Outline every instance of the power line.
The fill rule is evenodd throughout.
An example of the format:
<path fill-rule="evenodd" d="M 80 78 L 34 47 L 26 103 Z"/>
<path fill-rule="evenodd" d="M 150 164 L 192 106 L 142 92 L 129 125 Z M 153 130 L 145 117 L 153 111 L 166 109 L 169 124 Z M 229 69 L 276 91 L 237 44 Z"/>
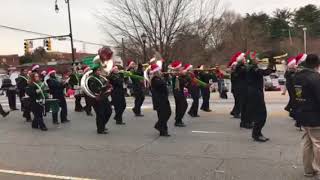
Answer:
<path fill-rule="evenodd" d="M 38 32 L 22 29 L 9 26 L 1 25 L 0 24 L 0 28 L 3 28 L 15 31 L 25 32 L 26 33 L 38 35 L 43 36 L 54 36 L 52 35 Z M 86 41 L 80 40 L 76 40 L 76 39 L 73 41 L 78 42 L 92 45 L 103 46 L 108 46 L 104 44 L 102 44 Z"/>

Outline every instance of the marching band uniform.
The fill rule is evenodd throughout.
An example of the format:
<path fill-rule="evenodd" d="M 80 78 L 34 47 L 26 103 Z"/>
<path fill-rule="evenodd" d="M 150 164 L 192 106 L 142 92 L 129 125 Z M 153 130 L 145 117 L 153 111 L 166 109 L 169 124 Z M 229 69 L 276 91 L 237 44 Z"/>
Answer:
<path fill-rule="evenodd" d="M 89 77 L 88 82 L 88 86 L 91 91 L 97 96 L 95 100 L 94 99 L 93 107 L 95 111 L 96 115 L 96 119 L 97 133 L 100 134 L 107 134 L 106 127 L 105 127 L 110 118 L 112 111 L 111 105 L 108 99 L 108 97 L 107 90 L 111 88 L 108 82 L 100 76 L 100 72 L 98 64 L 91 68 L 95 72 Z"/>
<path fill-rule="evenodd" d="M 78 72 L 76 72 L 70 75 L 69 84 L 74 91 L 75 89 L 75 111 L 78 112 L 82 112 L 83 110 L 83 108 L 81 104 L 81 100 L 82 96 L 80 88 L 80 84 L 82 76 L 82 73 L 79 73 L 79 69 Z"/>
<path fill-rule="evenodd" d="M 191 97 L 193 100 L 192 104 L 188 112 L 188 114 L 192 117 L 201 117 L 198 114 L 199 103 L 200 93 L 200 89 L 199 85 L 195 83 L 192 79 L 195 78 L 195 74 L 194 74 L 190 72 L 189 75 L 190 77 L 191 75 L 191 80 L 190 78 L 191 83 L 189 83 L 188 89 L 191 95 Z"/>
<path fill-rule="evenodd" d="M 131 79 L 132 81 L 133 90 L 133 94 L 135 98 L 134 107 L 132 110 L 136 116 L 143 116 L 141 112 L 141 107 L 145 99 L 144 88 L 144 82 L 138 79 Z M 138 64 L 138 66 L 136 70 L 135 71 L 134 65 L 135 67 L 135 62 L 131 60 L 131 61 L 128 62 L 127 70 L 132 72 L 135 75 L 143 76 L 144 75 L 143 68 L 142 64 Z"/>
<path fill-rule="evenodd" d="M 43 131 L 47 131 L 46 125 L 45 124 L 43 120 L 44 107 L 45 101 L 45 97 L 44 92 L 42 87 L 44 83 L 41 82 L 40 79 L 39 75 L 36 73 L 31 76 L 33 76 L 32 79 L 33 79 L 26 89 L 26 92 L 30 98 L 31 104 L 31 109 L 34 116 L 34 120 L 32 122 L 32 128 L 36 129 L 40 128 Z M 37 80 L 35 76 L 38 76 L 38 80 Z"/>
<path fill-rule="evenodd" d="M 66 85 L 62 83 L 64 82 L 60 82 L 55 75 L 56 71 L 53 69 L 49 69 L 48 71 L 48 75 L 51 77 L 47 80 L 47 83 L 49 87 L 50 94 L 52 94 L 53 99 L 58 99 L 59 101 L 59 105 L 61 109 L 60 115 L 61 121 L 61 123 L 66 123 L 70 121 L 67 118 L 67 105 L 64 93 L 65 86 Z M 54 124 L 59 124 L 58 119 L 58 112 L 53 112 L 52 115 Z"/>
<path fill-rule="evenodd" d="M 210 86 L 206 86 L 204 87 L 200 87 L 202 97 L 203 101 L 202 105 L 200 109 L 206 112 L 211 112 L 212 110 L 210 108 Z M 203 72 L 199 72 L 199 79 L 204 82 L 208 84 L 210 83 L 210 79 L 211 80 L 216 83 L 217 79 L 214 73 L 212 73 L 201 71 Z M 203 66 L 201 67 L 200 65 L 200 69 L 201 69 L 205 68 Z"/>
<path fill-rule="evenodd" d="M 176 118 L 175 116 L 176 123 L 175 121 L 175 126 L 180 127 L 184 127 L 186 126 L 183 122 L 182 120 L 188 108 L 188 103 L 186 98 L 184 94 L 184 88 L 187 87 L 187 78 L 185 74 L 178 75 L 180 76 L 174 75 L 172 78 L 172 85 L 174 98 L 176 106 Z M 170 68 L 174 70 L 178 70 L 181 68 L 182 64 L 180 61 L 175 61 L 171 63 Z"/>
<path fill-rule="evenodd" d="M 23 70 L 22 68 L 21 73 L 18 78 L 15 79 L 18 91 L 18 95 L 21 103 L 21 109 L 23 112 L 23 117 L 27 119 L 26 120 L 27 122 L 31 122 L 31 111 L 29 101 L 28 103 L 29 99 L 24 98 L 26 97 L 26 89 L 28 85 L 29 77 L 26 76 L 27 72 L 24 72 L 27 70 Z"/>
<path fill-rule="evenodd" d="M 152 77 L 151 78 L 151 88 L 153 93 L 155 110 L 157 111 L 158 119 L 157 123 L 155 124 L 155 128 L 160 132 L 160 136 L 170 137 L 169 136 L 167 123 L 171 115 L 171 109 L 170 104 L 168 98 L 168 94 L 167 83 L 164 79 L 160 77 L 160 73 L 161 69 L 158 65 L 154 64 L 152 64 L 150 72 Z"/>
<path fill-rule="evenodd" d="M 286 107 L 285 106 L 285 110 L 289 112 L 290 113 L 290 117 L 294 118 L 294 107 L 295 95 L 294 82 L 294 78 L 296 71 L 296 60 L 293 56 L 292 58 L 289 58 L 287 62 L 287 69 L 284 76 L 286 80 L 286 88 L 288 92 L 289 96 L 289 101 Z"/>
<path fill-rule="evenodd" d="M 124 112 L 126 108 L 126 104 L 125 93 L 126 93 L 124 87 L 124 78 L 123 74 L 120 74 L 117 66 L 115 66 L 112 70 L 112 71 L 109 77 L 110 82 L 113 88 L 111 92 L 112 102 L 113 107 L 114 105 L 115 115 L 114 119 L 116 120 L 116 124 L 119 125 L 125 125 L 125 124 L 122 117 Z"/>
<path fill-rule="evenodd" d="M 273 64 L 269 64 L 268 68 L 266 69 L 259 69 L 258 65 L 254 62 L 253 63 L 254 59 L 253 61 L 249 62 L 247 69 L 247 81 L 248 85 L 247 94 L 247 100 L 246 107 L 247 105 L 246 114 L 246 118 L 248 118 L 250 122 L 254 122 L 254 126 L 252 132 L 252 138 L 256 141 L 261 142 L 265 142 L 269 140 L 268 138 L 264 137 L 261 131 L 265 124 L 267 116 L 267 112 L 265 103 L 264 98 L 264 81 L 263 77 L 269 75 L 274 72 L 273 68 Z"/>

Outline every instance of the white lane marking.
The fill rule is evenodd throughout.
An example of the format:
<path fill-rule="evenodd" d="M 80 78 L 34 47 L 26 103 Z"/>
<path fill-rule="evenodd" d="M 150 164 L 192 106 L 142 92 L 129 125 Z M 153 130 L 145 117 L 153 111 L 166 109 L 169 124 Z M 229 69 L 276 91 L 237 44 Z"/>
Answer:
<path fill-rule="evenodd" d="M 220 132 L 210 131 L 192 131 L 192 133 L 196 133 L 209 134 L 224 134 L 224 132 Z"/>
<path fill-rule="evenodd" d="M 45 178 L 57 179 L 66 180 L 95 180 L 97 179 L 92 179 L 76 177 L 62 176 L 55 175 L 49 174 L 36 173 L 30 172 L 24 172 L 20 171 L 8 170 L 0 169 L 0 173 L 16 175 L 29 176 Z"/>

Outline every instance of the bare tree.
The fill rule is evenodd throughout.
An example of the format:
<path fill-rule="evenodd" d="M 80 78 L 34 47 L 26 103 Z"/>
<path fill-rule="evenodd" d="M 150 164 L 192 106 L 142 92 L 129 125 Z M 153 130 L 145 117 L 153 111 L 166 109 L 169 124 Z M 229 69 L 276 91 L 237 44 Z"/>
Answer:
<path fill-rule="evenodd" d="M 209 24 L 217 12 L 219 0 L 201 0 L 201 2 L 194 0 L 106 0 L 108 7 L 104 12 L 97 15 L 101 20 L 103 28 L 111 39 L 118 44 L 120 44 L 123 37 L 125 39 L 126 49 L 128 51 L 136 56 L 142 57 L 143 53 L 142 49 L 143 45 L 143 42 L 140 36 L 144 33 L 147 35 L 150 48 L 158 52 L 166 59 L 170 58 L 172 55 L 172 46 L 178 34 L 180 34 L 184 32 L 197 22 L 199 32 L 205 36 L 207 29 L 214 29 L 213 23 Z M 200 12 L 194 10 L 200 6 Z M 201 26 L 207 26 L 204 30 Z"/>

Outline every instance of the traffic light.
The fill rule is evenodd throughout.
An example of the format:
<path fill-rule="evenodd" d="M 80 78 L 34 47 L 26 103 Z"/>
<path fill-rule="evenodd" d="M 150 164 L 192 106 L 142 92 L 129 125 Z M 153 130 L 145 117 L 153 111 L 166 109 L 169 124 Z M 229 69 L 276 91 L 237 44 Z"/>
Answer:
<path fill-rule="evenodd" d="M 47 51 L 51 51 L 52 49 L 51 43 L 51 39 L 49 38 L 50 39 L 46 39 L 45 42 L 45 46 Z"/>
<path fill-rule="evenodd" d="M 24 41 L 24 48 L 25 54 L 28 54 L 30 51 L 30 46 L 28 45 L 30 45 L 29 41 L 25 40 L 27 41 Z"/>

